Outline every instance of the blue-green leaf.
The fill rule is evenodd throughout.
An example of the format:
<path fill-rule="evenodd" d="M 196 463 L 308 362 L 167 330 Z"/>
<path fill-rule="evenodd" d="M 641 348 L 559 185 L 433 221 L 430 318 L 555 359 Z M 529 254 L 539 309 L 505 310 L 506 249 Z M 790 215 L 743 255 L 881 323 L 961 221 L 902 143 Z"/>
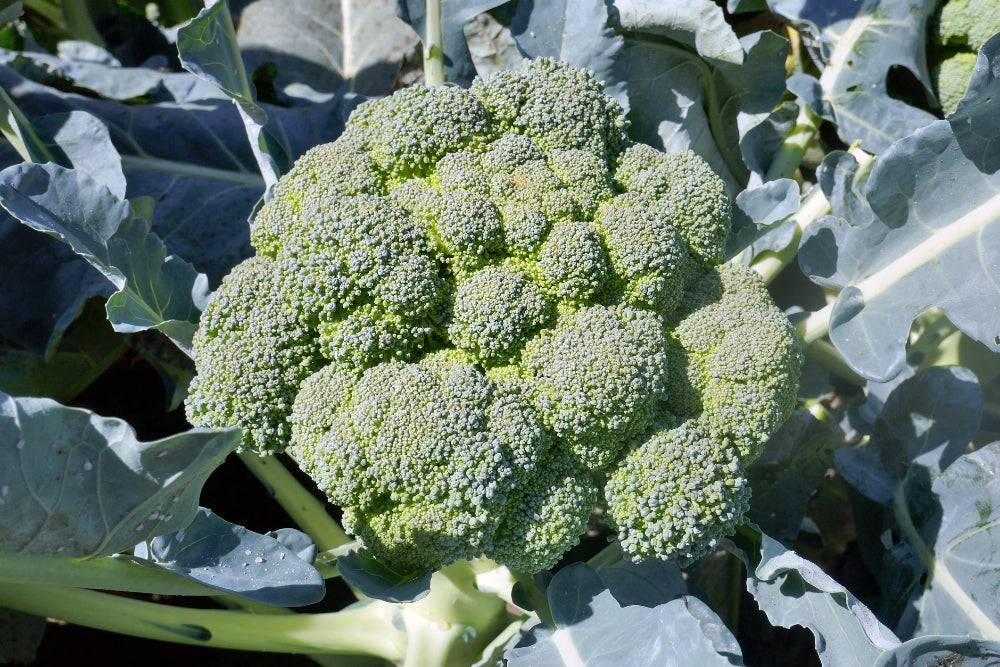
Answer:
<path fill-rule="evenodd" d="M 972 372 L 961 367 L 931 367 L 901 383 L 888 397 L 873 426 L 869 441 L 864 446 L 837 451 L 837 470 L 856 488 L 867 497 L 885 505 L 891 505 L 898 487 L 910 472 L 910 467 L 916 465 L 926 469 L 930 479 L 937 476 L 963 453 L 978 429 L 983 401 L 978 381 Z"/>
<path fill-rule="evenodd" d="M 772 625 L 784 627 L 802 626 L 814 633 L 816 649 L 823 664 L 831 666 L 855 665 L 865 667 L 871 666 L 882 652 L 899 645 L 899 641 L 891 631 L 879 622 L 873 613 L 852 594 L 814 564 L 788 550 L 774 539 L 762 533 L 759 547 L 747 547 L 748 551 L 736 551 L 735 555 L 744 560 L 748 570 L 747 587 Z"/>
<path fill-rule="evenodd" d="M 595 667 L 685 665 L 689 664 L 729 666 L 743 664 L 739 645 L 715 613 L 699 600 L 688 596 L 678 597 L 664 604 L 645 606 L 638 599 L 634 605 L 623 606 L 605 586 L 599 574 L 584 563 L 574 563 L 557 572 L 547 587 L 547 594 L 556 628 L 538 624 L 530 629 L 518 645 L 505 654 L 507 664 L 513 667 L 545 667 L 589 665 Z"/>
<path fill-rule="evenodd" d="M 197 429 L 152 442 L 139 442 L 132 427 L 118 419 L 104 418 L 82 409 L 65 407 L 47 398 L 14 398 L 0 392 L 0 508 L 0 551 L 91 558 L 113 554 L 132 547 L 137 542 L 181 529 L 193 520 L 201 488 L 208 476 L 240 442 L 239 429 Z"/>
<path fill-rule="evenodd" d="M 993 667 L 1000 662 L 1000 641 L 988 641 L 960 635 L 929 635 L 912 639 L 881 656 L 873 667 L 942 667 L 946 665 L 961 665 L 961 667 Z"/>
<path fill-rule="evenodd" d="M 530 58 L 547 57 L 565 61 L 577 67 L 594 71 L 597 79 L 605 82 L 605 92 L 619 101 L 627 111 L 628 105 L 626 82 L 627 73 L 624 69 L 624 42 L 610 26 L 608 8 L 603 0 L 556 0 L 540 3 L 529 0 L 521 0 L 518 4 L 509 30 L 521 51 Z"/>
<path fill-rule="evenodd" d="M 143 566 L 170 572 L 237 596 L 268 604 L 292 607 L 319 602 L 325 595 L 325 584 L 321 575 L 311 564 L 300 559 L 294 550 L 274 537 L 255 533 L 243 527 L 229 523 L 205 508 L 199 508 L 192 523 L 176 532 L 159 536 L 137 545 L 134 554 L 136 562 Z"/>
<path fill-rule="evenodd" d="M 264 62 L 273 62 L 277 67 L 276 87 L 282 88 L 293 82 L 306 84 L 319 91 L 335 92 L 348 80 L 352 90 L 371 96 L 388 94 L 398 73 L 402 58 L 417 45 L 417 35 L 393 13 L 393 0 L 256 0 L 245 7 L 240 14 L 237 36 L 244 60 L 250 69 Z"/>
<path fill-rule="evenodd" d="M 724 181 L 732 196 L 743 189 L 749 178 L 749 171 L 741 156 L 740 138 L 769 116 L 785 91 L 783 63 L 789 47 L 786 39 L 770 31 L 761 31 L 742 38 L 740 42 L 744 50 L 744 58 L 741 64 L 718 60 L 706 60 L 687 48 L 654 35 L 646 37 L 641 33 L 626 35 L 626 60 L 629 73 L 629 90 L 631 133 L 635 139 L 670 152 L 693 150 L 706 160 Z"/>
<path fill-rule="evenodd" d="M 1000 598 L 996 593 L 1000 585 L 1000 489 L 995 481 L 1000 473 L 1000 443 L 993 443 L 954 462 L 932 482 L 929 494 L 924 485 L 901 487 L 894 504 L 894 515 L 899 521 L 903 539 L 919 560 L 922 569 L 911 573 L 915 591 L 909 611 L 910 619 L 904 618 L 903 623 L 915 635 L 969 635 L 1000 641 Z M 935 511 L 927 509 L 931 501 L 938 506 Z"/>
<path fill-rule="evenodd" d="M 477 74 L 464 35 L 463 26 L 477 15 L 504 4 L 504 0 L 441 0 L 443 44 L 439 46 L 443 49 L 446 80 L 463 87 L 469 86 Z M 415 30 L 422 40 L 426 40 L 426 13 L 425 0 L 395 0 L 395 13 Z"/>
<path fill-rule="evenodd" d="M 266 185 L 265 200 L 279 178 L 290 169 L 293 158 L 267 128 L 268 114 L 256 101 L 254 89 L 247 75 L 238 44 L 234 25 L 226 0 L 221 0 L 204 8 L 193 20 L 178 32 L 177 45 L 179 56 L 184 67 L 200 78 L 215 85 L 232 98 L 243 121 L 250 145 Z"/>
<path fill-rule="evenodd" d="M 824 64 L 819 82 L 823 101 L 830 103 L 840 137 L 849 144 L 860 139 L 864 150 L 880 154 L 896 141 L 933 121 L 934 116 L 890 96 L 885 83 L 890 68 L 901 66 L 911 71 L 930 93 L 931 87 L 924 54 L 927 22 L 936 5 L 935 0 L 905 0 L 892 2 L 881 0 L 831 0 L 821 3 L 804 3 L 800 0 L 768 0 L 771 10 L 795 27 Z"/>
<path fill-rule="evenodd" d="M 613 4 L 620 28 L 632 32 L 642 32 L 662 36 L 691 48 L 704 58 L 729 62 L 738 65 L 744 61 L 744 50 L 736 34 L 726 21 L 722 8 L 710 0 L 673 0 L 669 2 L 658 2 L 647 0 L 618 0 Z"/>
<path fill-rule="evenodd" d="M 866 198 L 878 219 L 867 225 L 856 226 L 828 221 L 809 231 L 806 242 L 817 246 L 804 251 L 829 258 L 812 266 L 822 284 L 837 284 L 843 288 L 830 312 L 830 337 L 848 364 L 861 375 L 878 382 L 893 378 L 905 365 L 905 347 L 912 319 L 932 307 L 940 308 L 958 328 L 996 352 L 1000 349 L 1000 289 L 996 284 L 994 267 L 1000 248 L 1000 144 L 995 139 L 1000 133 L 1000 36 L 984 45 L 968 93 L 958 111 L 947 120 L 937 121 L 894 144 L 877 160 L 867 183 Z"/>
<path fill-rule="evenodd" d="M 116 331 L 133 332 L 152 328 L 162 331 L 183 349 L 189 349 L 199 315 L 208 295 L 207 279 L 190 265 L 174 256 L 168 256 L 161 240 L 150 232 L 147 221 L 134 217 L 129 205 L 84 173 L 50 164 L 42 165 L 25 163 L 0 171 L 0 203 L 14 216 L 30 227 L 60 239 L 97 269 L 119 289 L 107 302 L 108 317 Z"/>
<path fill-rule="evenodd" d="M 843 440 L 843 434 L 835 424 L 818 420 L 807 410 L 797 410 L 768 442 L 760 458 L 747 469 L 747 476 L 753 490 L 749 518 L 766 533 L 784 540 L 794 540 L 799 533 L 809 500 L 820 488 L 834 459 L 834 452 Z"/>
<path fill-rule="evenodd" d="M 369 597 L 392 602 L 413 602 L 426 596 L 430 591 L 431 572 L 399 572 L 391 569 L 373 558 L 367 550 L 361 549 L 337 558 L 337 566 L 344 580 Z"/>

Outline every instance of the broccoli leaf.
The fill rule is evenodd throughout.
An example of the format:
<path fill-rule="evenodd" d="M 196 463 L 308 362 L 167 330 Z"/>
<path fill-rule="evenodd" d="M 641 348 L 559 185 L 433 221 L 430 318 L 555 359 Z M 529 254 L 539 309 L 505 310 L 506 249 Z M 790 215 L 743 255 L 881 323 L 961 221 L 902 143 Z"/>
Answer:
<path fill-rule="evenodd" d="M 743 47 L 734 31 L 727 23 L 722 8 L 710 0 L 676 0 L 666 3 L 643 0 L 619 0 L 614 3 L 614 10 L 621 28 L 628 31 L 649 33 L 662 36 L 685 45 L 707 59 L 726 61 L 738 65 L 744 61 Z"/>
<path fill-rule="evenodd" d="M 114 332 L 108 322 L 102 300 L 94 299 L 87 302 L 81 314 L 66 331 L 50 358 L 10 345 L 0 344 L 0 390 L 12 395 L 49 397 L 64 403 L 72 400 L 124 353 L 128 346 L 124 336 Z M 176 350 L 170 343 L 164 340 L 164 344 Z"/>
<path fill-rule="evenodd" d="M 809 272 L 817 276 L 816 283 L 843 286 L 830 314 L 830 338 L 850 366 L 860 374 L 875 381 L 889 380 L 905 366 L 905 346 L 912 319 L 932 307 L 939 307 L 958 328 L 996 352 L 1000 349 L 1000 311 L 983 303 L 995 304 L 1000 295 L 991 266 L 1000 250 L 1000 145 L 993 139 L 1000 130 L 1000 85 L 996 74 L 1000 57 L 1000 38 L 994 38 L 983 47 L 969 90 L 957 112 L 947 120 L 936 121 L 894 144 L 875 162 L 864 194 L 878 219 L 869 224 L 854 226 L 831 217 L 808 227 L 801 249 L 808 258 L 827 258 L 809 263 Z"/>
<path fill-rule="evenodd" d="M 575 563 L 557 572 L 548 586 L 547 593 L 556 628 L 538 624 L 530 629 L 518 645 L 505 654 L 507 665 L 541 667 L 588 664 L 597 667 L 623 665 L 650 666 L 668 664 L 729 665 L 742 664 L 742 657 L 736 640 L 707 605 L 694 597 L 684 596 L 652 608 L 638 605 L 622 606 L 605 587 L 597 573 L 584 563 Z"/>
<path fill-rule="evenodd" d="M 821 486 L 834 459 L 834 450 L 843 442 L 843 434 L 835 424 L 818 420 L 807 410 L 797 410 L 768 442 L 760 458 L 748 468 L 747 475 L 753 489 L 749 518 L 761 527 L 764 532 L 783 540 L 794 540 L 798 534 L 810 499 Z"/>
<path fill-rule="evenodd" d="M 197 429 L 152 442 L 139 443 L 132 428 L 120 419 L 104 418 L 84 409 L 66 407 L 46 398 L 14 398 L 0 392 L 0 506 L 17 507 L 17 512 L 0 511 L 0 550 L 15 553 L 58 555 L 68 557 L 95 558 L 120 552 L 143 540 L 184 528 L 194 518 L 201 488 L 208 476 L 240 442 L 239 429 Z"/>
<path fill-rule="evenodd" d="M 42 165 L 27 163 L 9 168 L 0 173 L 0 204 L 26 225 L 64 241 L 108 278 L 119 289 L 107 302 L 108 317 L 116 331 L 133 332 L 151 328 L 160 330 L 183 349 L 189 349 L 200 311 L 208 296 L 207 279 L 190 265 L 174 256 L 167 256 L 163 242 L 150 231 L 147 221 L 135 217 L 129 205 L 84 173 L 50 164 Z"/>
<path fill-rule="evenodd" d="M 989 667 L 997 664 L 1000 659 L 1000 642 L 976 639 L 968 636 L 942 635 L 929 635 L 909 640 L 893 650 L 881 655 L 873 667 L 937 667 L 945 665 L 959 664 L 963 667 Z"/>
<path fill-rule="evenodd" d="M 325 595 L 325 584 L 321 575 L 311 564 L 304 561 L 290 548 L 274 537 L 258 534 L 222 519 L 202 506 L 189 525 L 176 532 L 155 537 L 136 546 L 133 560 L 143 566 L 170 572 L 231 594 L 262 603 L 292 607 L 319 602 Z"/>
<path fill-rule="evenodd" d="M 935 116 L 889 96 L 885 78 L 892 67 L 901 66 L 911 71 L 930 93 L 931 89 L 924 52 L 926 26 L 935 4 L 934 0 L 908 0 L 892 2 L 877 0 L 842 0 L 820 3 L 805 3 L 795 0 L 768 0 L 771 10 L 794 26 L 803 35 L 811 49 L 825 66 L 819 81 L 824 98 L 832 107 L 840 136 L 847 144 L 859 140 L 865 150 L 880 154 L 896 141 L 933 121 Z"/>
<path fill-rule="evenodd" d="M 276 81 L 280 87 L 290 82 L 304 83 L 317 90 L 334 92 L 349 80 L 351 89 L 366 95 L 384 95 L 390 91 L 404 56 L 416 46 L 417 38 L 413 31 L 394 15 L 392 0 L 257 0 L 245 7 L 240 14 L 237 38 L 245 60 L 251 68 L 265 62 L 274 62 L 278 68 Z"/>
<path fill-rule="evenodd" d="M 177 45 L 182 64 L 187 69 L 200 78 L 217 86 L 234 100 L 243 122 L 257 163 L 266 185 L 265 201 L 279 177 L 291 168 L 292 158 L 267 128 L 268 114 L 256 102 L 255 92 L 246 72 L 227 2 L 222 1 L 206 7 L 186 26 L 179 31 Z"/>
<path fill-rule="evenodd" d="M 398 572 L 379 562 L 365 550 L 361 549 L 338 557 L 337 566 L 344 580 L 369 597 L 394 602 L 413 602 L 426 596 L 430 591 L 431 572 L 406 573 Z"/>
<path fill-rule="evenodd" d="M 839 450 L 836 455 L 837 466 L 842 475 L 865 496 L 884 505 L 891 505 L 898 487 L 910 472 L 910 467 L 916 465 L 926 469 L 931 478 L 936 477 L 963 453 L 978 429 L 983 403 L 982 393 L 975 375 L 963 367 L 931 367 L 901 383 L 889 396 L 874 423 L 868 443 L 861 447 Z"/>
<path fill-rule="evenodd" d="M 894 500 L 894 515 L 899 522 L 903 538 L 923 567 L 914 572 L 911 581 L 915 591 L 900 625 L 911 635 L 970 635 L 991 638 L 1000 637 L 1000 599 L 994 594 L 1000 584 L 1000 552 L 997 548 L 1000 519 L 1000 490 L 995 481 L 1000 471 L 1000 443 L 993 443 L 954 462 L 932 482 L 928 494 L 926 484 L 901 485 Z"/>
<path fill-rule="evenodd" d="M 47 627 L 46 619 L 41 617 L 9 609 L 0 608 L 0 664 L 10 665 L 35 663 L 37 651 L 41 643 Z"/>
<path fill-rule="evenodd" d="M 732 197 L 748 182 L 749 172 L 740 152 L 740 138 L 769 116 L 784 92 L 784 68 L 782 64 L 789 48 L 788 41 L 775 33 L 762 31 L 743 37 L 740 41 L 745 53 L 742 63 L 703 59 L 696 53 L 659 35 L 644 33 L 626 33 L 626 63 L 630 73 L 629 90 L 631 134 L 635 139 L 670 152 L 677 152 L 690 149 L 705 159 L 726 183 Z M 663 78 L 661 73 L 670 71 L 670 78 Z"/>
<path fill-rule="evenodd" d="M 864 667 L 872 664 L 882 652 L 899 645 L 899 641 L 891 631 L 879 622 L 873 613 L 844 587 L 822 571 L 818 566 L 790 551 L 765 534 L 760 534 L 761 543 L 748 545 L 744 535 L 738 536 L 741 548 L 730 545 L 731 552 L 746 563 L 748 573 L 747 587 L 772 624 L 783 627 L 804 626 L 814 634 L 816 648 L 823 665 L 856 665 Z"/>
<path fill-rule="evenodd" d="M 561 0 L 554 2 L 537 3 L 532 0 L 521 0 L 517 5 L 510 31 L 520 50 L 530 58 L 549 57 L 567 62 L 577 67 L 594 71 L 597 79 L 605 82 L 605 92 L 617 100 L 628 110 L 628 97 L 625 80 L 623 41 L 609 25 L 609 10 L 604 0 Z"/>

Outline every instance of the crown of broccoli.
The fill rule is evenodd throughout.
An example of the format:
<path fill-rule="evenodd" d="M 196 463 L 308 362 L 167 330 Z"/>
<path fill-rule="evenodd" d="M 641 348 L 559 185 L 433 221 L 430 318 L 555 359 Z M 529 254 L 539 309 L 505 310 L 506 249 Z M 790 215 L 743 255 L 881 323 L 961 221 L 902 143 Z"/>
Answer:
<path fill-rule="evenodd" d="M 628 557 L 693 559 L 705 553 L 742 518 L 749 495 L 742 471 L 794 407 L 801 353 L 790 326 L 751 270 L 720 265 L 731 209 L 721 180 L 693 153 L 670 155 L 628 140 L 623 112 L 591 74 L 558 62 L 537 59 L 521 69 L 477 80 L 470 89 L 413 87 L 358 107 L 338 141 L 311 149 L 281 181 L 251 227 L 257 255 L 234 268 L 205 311 L 194 345 L 197 373 L 187 404 L 188 418 L 198 426 L 242 425 L 245 447 L 265 454 L 287 451 L 343 511 L 345 525 L 381 560 L 405 570 L 431 569 L 482 554 L 524 572 L 549 568 L 578 540 L 596 503 L 603 503 Z"/>

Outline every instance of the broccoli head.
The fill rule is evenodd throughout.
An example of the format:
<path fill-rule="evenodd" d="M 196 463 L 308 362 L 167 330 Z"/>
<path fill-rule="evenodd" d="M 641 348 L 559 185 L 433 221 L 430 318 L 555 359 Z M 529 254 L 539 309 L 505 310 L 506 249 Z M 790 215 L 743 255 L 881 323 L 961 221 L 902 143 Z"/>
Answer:
<path fill-rule="evenodd" d="M 966 91 L 977 60 L 977 53 L 989 38 L 1000 32 L 1000 17 L 995 0 L 939 0 L 936 12 L 931 20 L 930 73 L 933 86 L 945 114 L 953 113 Z"/>
<path fill-rule="evenodd" d="M 580 537 L 596 504 L 603 505 L 628 557 L 686 560 L 705 553 L 742 518 L 749 494 L 742 472 L 793 408 L 801 354 L 791 328 L 751 270 L 720 265 L 731 213 L 722 182 L 694 153 L 670 155 L 629 140 L 623 112 L 591 74 L 547 59 L 476 81 L 470 89 L 414 87 L 358 107 L 338 141 L 309 150 L 280 181 L 251 226 L 257 255 L 234 268 L 206 307 L 193 349 L 198 373 L 187 403 L 187 415 L 194 425 L 243 427 L 243 447 L 266 455 L 286 451 L 343 512 L 345 526 L 385 563 L 401 570 L 424 570 L 483 555 L 524 572 L 550 568 Z"/>

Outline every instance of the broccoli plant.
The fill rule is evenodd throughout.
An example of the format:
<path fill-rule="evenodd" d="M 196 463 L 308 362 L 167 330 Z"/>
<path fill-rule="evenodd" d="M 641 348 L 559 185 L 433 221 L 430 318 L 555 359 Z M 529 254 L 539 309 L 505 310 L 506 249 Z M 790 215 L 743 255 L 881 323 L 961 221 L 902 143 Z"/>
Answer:
<path fill-rule="evenodd" d="M 19 2 L 0 12 L 0 250 L 0 663 L 69 664 L 90 653 L 116 665 L 107 635 L 73 630 L 72 625 L 123 633 L 167 660 L 245 664 L 257 650 L 266 664 L 397 665 L 403 667 L 715 664 L 992 664 L 1000 660 L 998 515 L 1000 295 L 997 284 L 1000 141 L 1000 14 L 990 2 L 915 0 L 825 3 L 598 0 L 326 3 L 329 17 L 275 0 L 236 3 L 163 0 L 148 4 Z"/>
<path fill-rule="evenodd" d="M 310 150 L 283 179 L 250 227 L 258 254 L 235 267 L 204 312 L 192 349 L 197 371 L 186 405 L 191 423 L 207 427 L 241 426 L 246 448 L 266 454 L 286 451 L 344 513 L 344 525 L 379 560 L 400 571 L 423 571 L 482 556 L 528 574 L 551 568 L 584 532 L 599 496 L 629 558 L 698 559 L 734 530 L 749 505 L 744 470 L 794 408 L 801 353 L 794 332 L 752 270 L 721 265 L 731 209 L 722 181 L 694 153 L 666 154 L 628 139 L 623 111 L 589 72 L 542 58 L 522 68 L 474 81 L 469 90 L 415 86 L 357 108 L 339 140 Z"/>

